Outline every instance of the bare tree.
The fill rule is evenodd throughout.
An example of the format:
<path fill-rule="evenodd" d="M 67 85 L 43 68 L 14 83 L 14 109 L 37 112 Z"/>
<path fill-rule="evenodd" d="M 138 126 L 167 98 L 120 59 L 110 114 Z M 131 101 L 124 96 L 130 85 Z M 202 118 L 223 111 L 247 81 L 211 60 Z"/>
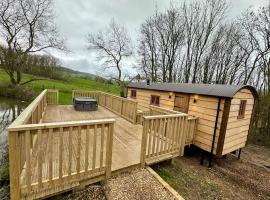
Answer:
<path fill-rule="evenodd" d="M 59 36 L 53 21 L 54 17 L 52 7 L 52 0 L 1 0 L 0 5 L 0 43 L 2 43 L 0 48 L 1 54 L 1 65 L 9 76 L 11 83 L 15 85 L 21 83 L 21 74 L 22 70 L 25 66 L 25 61 L 27 54 L 39 52 L 48 48 L 53 48 L 64 49 L 63 42 Z"/>
<path fill-rule="evenodd" d="M 96 34 L 88 34 L 87 39 L 88 45 L 88 49 L 97 51 L 99 59 L 103 61 L 107 68 L 116 69 L 117 73 L 117 77 L 112 77 L 118 84 L 120 87 L 120 95 L 125 98 L 126 77 L 123 73 L 123 68 L 122 63 L 123 59 L 127 58 L 133 54 L 132 49 L 130 36 L 129 36 L 125 27 L 119 24 L 112 20 L 109 25 L 102 31 L 100 31 Z"/>

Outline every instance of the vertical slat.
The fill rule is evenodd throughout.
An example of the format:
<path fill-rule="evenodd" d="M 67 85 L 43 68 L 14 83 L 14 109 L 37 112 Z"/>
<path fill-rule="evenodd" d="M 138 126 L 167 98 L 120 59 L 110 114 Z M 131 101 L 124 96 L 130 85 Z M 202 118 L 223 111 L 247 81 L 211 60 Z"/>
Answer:
<path fill-rule="evenodd" d="M 89 146 L 89 133 L 90 135 L 89 130 L 89 126 L 87 126 L 86 133 L 86 137 L 85 146 L 86 144 L 85 153 L 85 173 L 88 169 L 88 160 Z"/>
<path fill-rule="evenodd" d="M 161 141 L 160 154 L 162 154 L 164 150 L 164 138 L 165 130 L 166 126 L 165 128 L 166 124 L 166 119 L 161 119 L 162 121 L 162 125 L 160 129 L 161 131 Z"/>
<path fill-rule="evenodd" d="M 172 119 L 171 134 L 171 140 L 170 151 L 169 149 L 170 153 L 173 149 L 174 145 L 174 143 L 175 130 L 176 126 L 175 128 L 176 122 L 176 118 L 174 117 L 172 118 L 170 119 Z"/>
<path fill-rule="evenodd" d="M 169 122 L 168 118 L 165 118 L 165 125 L 164 140 L 164 152 L 168 151 L 167 150 L 168 144 L 168 140 L 169 126 Z"/>
<path fill-rule="evenodd" d="M 175 134 L 173 142 L 174 140 L 174 150 L 177 150 L 178 146 L 177 142 L 177 138 L 179 134 L 179 127 L 180 129 L 179 125 L 180 117 L 178 117 L 176 118 L 175 129 Z"/>
<path fill-rule="evenodd" d="M 148 137 L 148 147 L 147 145 L 148 149 L 148 153 L 146 157 L 149 157 L 151 152 L 151 148 L 152 138 L 152 133 L 153 125 L 153 121 L 151 118 L 150 123 L 150 129 L 148 133 L 149 134 Z"/>
<path fill-rule="evenodd" d="M 31 154 L 30 143 L 31 137 L 30 132 L 28 129 L 25 133 L 25 141 L 26 149 L 25 147 L 26 157 L 26 180 L 28 191 L 29 192 L 30 192 L 31 182 L 31 163 L 30 152 Z"/>
<path fill-rule="evenodd" d="M 62 179 L 63 171 L 63 127 L 60 127 L 59 138 L 59 178 Z"/>
<path fill-rule="evenodd" d="M 96 160 L 96 150 L 97 136 L 97 126 L 95 123 L 94 128 L 94 133 L 93 148 L 93 155 L 92 170 L 96 169 L 95 168 Z"/>
<path fill-rule="evenodd" d="M 156 151 L 155 155 L 159 155 L 160 149 L 159 151 L 160 147 L 161 140 L 160 131 L 162 119 L 158 119 L 157 135 L 157 140 Z"/>
<path fill-rule="evenodd" d="M 49 158 L 49 181 L 52 181 L 53 175 L 53 158 L 52 160 L 53 152 L 53 129 L 50 128 L 49 131 L 49 156 L 48 154 Z"/>
<path fill-rule="evenodd" d="M 73 141 L 72 135 L 73 127 L 69 127 L 69 132 L 68 139 L 69 137 L 68 146 L 68 173 L 69 177 L 71 175 L 72 163 L 72 139 Z"/>
<path fill-rule="evenodd" d="M 100 168 L 104 167 L 103 166 L 103 156 L 104 142 L 104 124 L 102 124 L 101 131 L 101 139 L 100 154 Z"/>
<path fill-rule="evenodd" d="M 156 123 L 158 123 L 158 119 L 156 119 L 154 120 L 153 133 L 153 139 L 152 154 L 150 155 L 154 156 L 155 154 L 156 141 L 157 137 L 157 128 L 158 124 Z"/>
<path fill-rule="evenodd" d="M 109 124 L 107 137 L 106 152 L 106 178 L 109 178 L 111 175 L 111 171 L 112 157 L 112 153 L 113 137 L 114 127 L 114 123 L 110 124 Z"/>
<path fill-rule="evenodd" d="M 43 154 L 42 150 L 43 152 L 42 145 L 42 130 L 40 129 L 39 128 L 37 137 L 38 145 L 38 187 L 41 188 L 42 186 L 42 152 Z"/>
<path fill-rule="evenodd" d="M 78 135 L 77 146 L 77 150 L 76 165 L 76 169 L 77 173 L 80 173 L 80 156 L 81 142 L 81 128 L 79 125 L 78 130 Z"/>

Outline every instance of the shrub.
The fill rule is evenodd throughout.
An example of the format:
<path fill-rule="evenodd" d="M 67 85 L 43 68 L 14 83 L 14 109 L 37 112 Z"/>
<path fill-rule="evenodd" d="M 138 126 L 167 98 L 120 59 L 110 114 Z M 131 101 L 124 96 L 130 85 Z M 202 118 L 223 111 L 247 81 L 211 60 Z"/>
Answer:
<path fill-rule="evenodd" d="M 17 99 L 20 100 L 25 101 L 29 101 L 33 99 L 36 95 L 35 91 L 25 86 L 20 85 L 14 86 L 8 85 L 2 84 L 4 85 L 0 85 L 0 96 Z"/>

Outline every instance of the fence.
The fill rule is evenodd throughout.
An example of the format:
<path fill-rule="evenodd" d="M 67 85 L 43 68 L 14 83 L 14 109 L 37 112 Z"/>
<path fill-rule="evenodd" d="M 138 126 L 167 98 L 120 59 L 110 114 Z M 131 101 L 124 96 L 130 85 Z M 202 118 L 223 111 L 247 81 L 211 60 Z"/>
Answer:
<path fill-rule="evenodd" d="M 189 116 L 188 119 L 187 131 L 186 138 L 186 145 L 190 145 L 193 144 L 193 140 L 196 132 L 197 122 L 198 122 L 198 118 L 196 117 Z"/>
<path fill-rule="evenodd" d="M 187 128 L 187 114 L 173 114 L 171 115 L 145 116 L 143 124 L 143 130 L 141 150 L 141 163 L 143 167 L 145 163 L 152 164 L 159 161 L 175 157 L 183 154 L 185 143 L 185 132 Z"/>
<path fill-rule="evenodd" d="M 108 109 L 124 118 L 133 123 L 136 123 L 137 106 L 137 102 L 132 100 L 128 100 L 128 99 L 113 95 L 107 93 L 101 92 L 84 91 L 74 90 L 72 96 L 75 97 L 90 97 L 95 98 L 98 100 L 98 104 Z"/>
<path fill-rule="evenodd" d="M 46 107 L 48 103 L 54 104 L 58 102 L 58 91 L 54 90 L 44 90 L 23 112 L 8 128 L 9 134 L 10 189 L 11 199 L 32 198 L 39 198 L 71 188 L 77 185 L 82 181 L 91 178 L 103 180 L 111 175 L 112 151 L 112 143 L 115 119 L 110 119 L 49 123 L 39 123 Z"/>

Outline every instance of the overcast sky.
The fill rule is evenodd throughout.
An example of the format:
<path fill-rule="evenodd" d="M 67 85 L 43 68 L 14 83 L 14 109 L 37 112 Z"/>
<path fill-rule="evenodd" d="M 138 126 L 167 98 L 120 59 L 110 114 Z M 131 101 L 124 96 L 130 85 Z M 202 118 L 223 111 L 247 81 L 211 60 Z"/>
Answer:
<path fill-rule="evenodd" d="M 86 50 L 86 40 L 85 38 L 88 33 L 96 32 L 106 26 L 113 17 L 118 22 L 124 24 L 127 28 L 132 38 L 134 45 L 136 45 L 137 37 L 139 34 L 140 24 L 148 17 L 154 14 L 156 5 L 159 11 L 165 10 L 170 6 L 170 2 L 176 4 L 180 4 L 183 0 L 174 1 L 164 0 L 75 0 L 55 0 L 56 24 L 60 32 L 66 39 L 66 46 L 72 52 L 65 54 L 53 51 L 50 52 L 60 60 L 63 66 L 76 70 L 97 74 L 105 73 L 103 68 L 97 60 L 94 53 Z M 234 18 L 238 16 L 249 7 L 256 8 L 267 4 L 268 0 L 232 0 L 229 17 Z M 135 66 L 135 59 L 131 59 L 128 65 Z"/>

